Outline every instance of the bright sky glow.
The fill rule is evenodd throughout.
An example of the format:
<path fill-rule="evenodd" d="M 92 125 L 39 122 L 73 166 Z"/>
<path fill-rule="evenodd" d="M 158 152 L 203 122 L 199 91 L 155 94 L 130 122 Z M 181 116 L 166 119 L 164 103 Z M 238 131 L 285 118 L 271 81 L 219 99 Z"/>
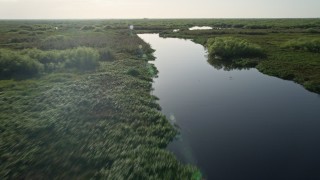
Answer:
<path fill-rule="evenodd" d="M 85 19 L 134 18 L 320 18 L 320 0 L 0 0 L 0 19 Z"/>

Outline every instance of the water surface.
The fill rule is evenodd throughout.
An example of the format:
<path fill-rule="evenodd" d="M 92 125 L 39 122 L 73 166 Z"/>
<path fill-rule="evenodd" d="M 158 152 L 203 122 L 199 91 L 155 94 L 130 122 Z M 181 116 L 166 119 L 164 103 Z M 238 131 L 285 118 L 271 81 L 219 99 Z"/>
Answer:
<path fill-rule="evenodd" d="M 191 30 L 209 30 L 214 29 L 212 27 L 208 26 L 194 26 L 188 29 Z"/>
<path fill-rule="evenodd" d="M 173 32 L 179 32 L 181 30 L 179 29 L 173 29 Z"/>
<path fill-rule="evenodd" d="M 191 163 L 199 167 L 207 179 L 220 180 L 233 180 L 244 179 L 248 180 L 281 179 L 320 179 L 320 99 L 319 95 L 309 92 L 296 83 L 265 75 L 255 69 L 226 71 L 222 69 L 217 69 L 207 63 L 206 52 L 202 46 L 187 40 L 168 38 L 164 39 L 155 34 L 141 34 L 140 37 L 150 44 L 156 50 L 154 54 L 157 58 L 154 63 L 159 71 L 158 78 L 154 79 L 153 85 L 154 89 L 153 94 L 160 98 L 159 103 L 162 108 L 162 112 L 170 119 L 179 125 L 181 133 L 181 137 L 171 143 L 168 148 L 182 161 L 186 163 Z"/>

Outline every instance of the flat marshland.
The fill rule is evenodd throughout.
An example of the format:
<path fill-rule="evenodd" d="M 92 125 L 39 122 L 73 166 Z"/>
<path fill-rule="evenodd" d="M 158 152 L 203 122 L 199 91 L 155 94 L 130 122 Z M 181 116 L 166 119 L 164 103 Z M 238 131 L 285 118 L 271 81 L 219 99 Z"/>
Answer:
<path fill-rule="evenodd" d="M 156 69 L 146 61 L 153 59 L 151 48 L 127 28 L 110 29 L 102 22 L 69 21 L 65 22 L 45 21 L 6 21 L 1 23 L 0 62 L 1 66 L 0 97 L 0 156 L 0 179 L 46 179 L 50 178 L 67 179 L 169 179 L 173 178 L 178 179 L 190 177 L 197 173 L 197 168 L 183 165 L 176 160 L 173 154 L 164 149 L 169 141 L 176 135 L 176 131 L 159 111 L 160 107 L 156 102 L 157 98 L 150 94 L 152 78 L 156 75 Z"/>
<path fill-rule="evenodd" d="M 155 59 L 152 47 L 137 36 L 138 33 L 159 33 L 161 37 L 169 37 L 190 39 L 208 48 L 208 62 L 218 68 L 229 69 L 256 68 L 263 73 L 299 83 L 308 90 L 316 93 L 320 93 L 320 19 L 177 19 L 163 20 L 143 19 L 139 20 L 60 20 L 0 21 L 0 179 L 166 179 L 202 179 L 200 171 L 195 165 L 187 165 L 178 161 L 173 153 L 165 149 L 179 132 L 161 112 L 157 97 L 151 94 L 153 78 L 159 73 L 155 66 L 148 62 Z M 188 30 L 194 26 L 211 26 L 210 30 Z M 134 30 L 129 29 L 129 25 L 134 25 Z"/>

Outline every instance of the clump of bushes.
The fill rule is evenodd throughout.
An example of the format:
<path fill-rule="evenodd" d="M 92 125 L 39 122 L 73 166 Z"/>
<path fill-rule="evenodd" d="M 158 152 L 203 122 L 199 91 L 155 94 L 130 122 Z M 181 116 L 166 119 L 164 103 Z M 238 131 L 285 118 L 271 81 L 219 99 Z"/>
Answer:
<path fill-rule="evenodd" d="M 99 51 L 100 59 L 102 61 L 113 61 L 115 58 L 115 53 L 109 48 L 101 48 L 97 51 Z"/>
<path fill-rule="evenodd" d="M 44 65 L 46 71 L 49 72 L 59 69 L 65 68 L 69 69 L 86 70 L 92 70 L 99 66 L 99 62 L 100 56 L 98 50 L 92 49 L 94 48 L 84 47 L 78 47 L 78 48 L 63 50 L 56 50 L 44 51 L 37 49 L 27 49 L 22 51 L 21 53 L 27 55 L 32 58 L 37 60 Z"/>
<path fill-rule="evenodd" d="M 40 43 L 39 47 L 44 50 L 55 49 L 66 49 L 66 47 L 73 47 L 73 45 L 71 43 L 70 38 L 67 37 L 63 35 L 54 35 L 46 38 Z"/>
<path fill-rule="evenodd" d="M 243 39 L 236 38 L 232 37 L 215 37 L 217 38 L 212 38 L 208 40 L 207 44 L 209 55 L 212 57 L 218 57 L 223 59 L 238 58 L 250 58 L 263 57 L 264 53 L 260 46 L 257 45 L 249 42 Z"/>
<path fill-rule="evenodd" d="M 0 49 L 0 77 L 1 79 L 6 78 L 17 77 L 21 78 L 22 77 L 27 77 L 35 75 L 39 73 L 43 70 L 43 65 L 35 59 L 34 59 L 29 56 L 17 53 L 13 51 L 4 49 Z"/>
<path fill-rule="evenodd" d="M 103 27 L 104 30 L 113 29 L 114 27 L 110 25 L 107 25 Z"/>
<path fill-rule="evenodd" d="M 96 68 L 99 64 L 99 62 L 100 56 L 98 51 L 92 48 L 84 47 L 77 47 L 79 48 L 64 51 L 66 59 L 65 66 L 65 67 L 70 68 L 75 68 L 81 70 L 92 70 Z"/>
<path fill-rule="evenodd" d="M 15 51 L 4 49 L 0 49 L 0 78 L 2 79 L 14 77 L 30 77 L 37 74 L 41 72 L 50 72 L 58 70 L 67 69 L 74 69 L 82 71 L 92 70 L 96 69 L 99 65 L 100 56 L 98 51 L 92 48 L 84 47 L 78 47 L 78 48 L 63 50 L 58 50 L 44 51 L 37 49 L 27 49 L 20 51 Z"/>
<path fill-rule="evenodd" d="M 311 33 L 320 33 L 320 29 L 310 28 L 306 30 L 306 32 Z"/>
<path fill-rule="evenodd" d="M 49 51 L 44 51 L 37 49 L 26 49 L 22 51 L 21 52 L 21 53 L 27 55 L 32 58 L 35 59 L 45 66 L 44 67 L 44 68 L 46 72 L 51 72 L 55 70 L 60 69 L 63 67 L 63 63 L 67 60 L 66 59 L 64 51 L 53 50 Z"/>
<path fill-rule="evenodd" d="M 132 68 L 128 70 L 127 73 L 129 75 L 136 77 L 140 75 L 140 72 L 137 70 Z"/>
<path fill-rule="evenodd" d="M 303 38 L 299 38 L 297 39 L 293 39 L 288 41 L 281 46 L 284 48 L 286 48 L 294 50 L 299 50 L 312 52 L 316 53 L 320 53 L 320 39 L 315 39 Z"/>

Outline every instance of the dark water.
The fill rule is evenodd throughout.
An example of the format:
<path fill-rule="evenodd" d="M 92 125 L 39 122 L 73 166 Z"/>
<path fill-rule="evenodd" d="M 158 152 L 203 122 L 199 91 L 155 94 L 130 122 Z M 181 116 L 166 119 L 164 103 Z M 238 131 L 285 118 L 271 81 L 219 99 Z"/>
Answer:
<path fill-rule="evenodd" d="M 207 179 L 220 180 L 232 180 L 243 179 L 250 180 L 279 179 L 320 179 L 320 96 L 314 93 L 310 93 L 298 84 L 262 74 L 255 69 L 226 71 L 217 69 L 207 63 L 206 53 L 203 47 L 188 40 L 174 39 L 170 38 L 164 39 L 155 34 L 144 34 L 139 36 L 151 45 L 157 51 L 153 54 L 158 58 L 154 63 L 159 71 L 159 77 L 154 80 L 154 90 L 153 94 L 159 97 L 163 113 L 181 127 L 181 137 L 170 144 L 168 148 L 183 162 L 195 164 L 199 167 Z"/>

